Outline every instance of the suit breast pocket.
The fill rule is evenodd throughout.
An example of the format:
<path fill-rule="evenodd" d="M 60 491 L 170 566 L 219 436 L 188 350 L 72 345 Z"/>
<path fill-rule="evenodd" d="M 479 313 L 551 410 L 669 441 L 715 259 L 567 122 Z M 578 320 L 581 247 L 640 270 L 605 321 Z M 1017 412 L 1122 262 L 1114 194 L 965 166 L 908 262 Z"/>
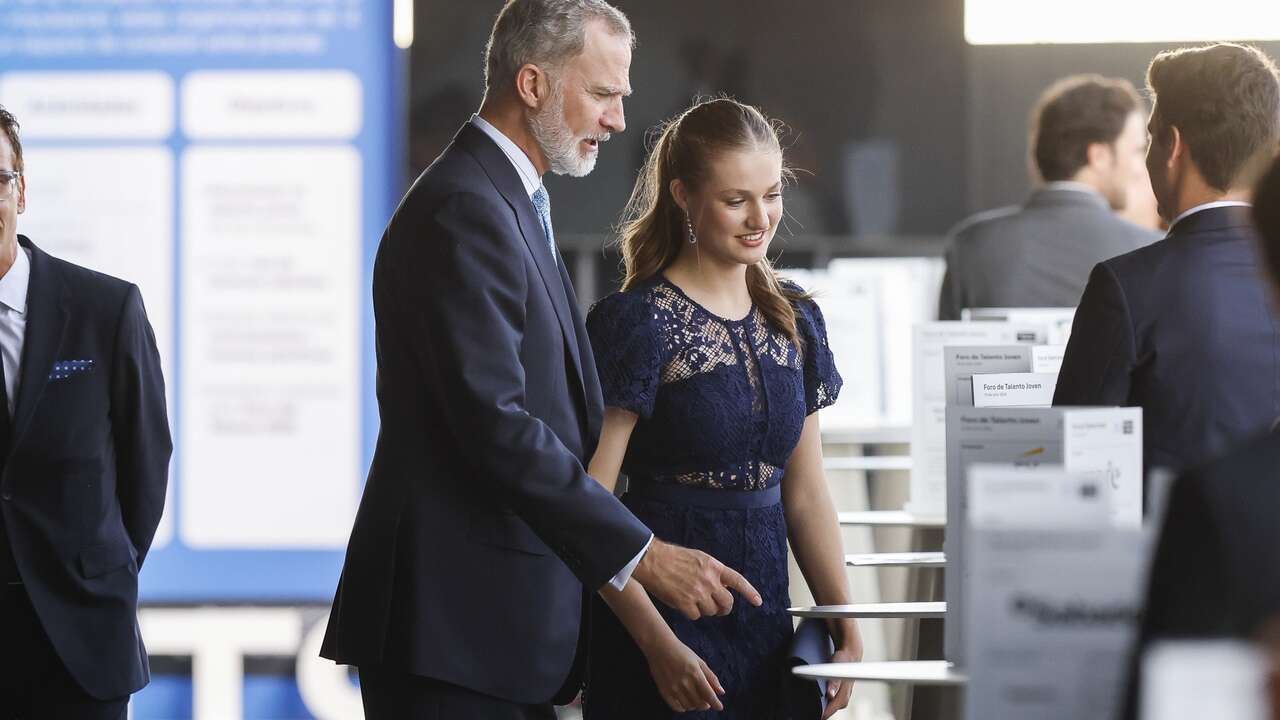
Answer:
<path fill-rule="evenodd" d="M 547 546 L 521 518 L 509 511 L 479 510 L 472 516 L 469 534 L 471 539 L 482 544 L 513 550 L 532 555 L 547 555 L 550 551 Z"/>

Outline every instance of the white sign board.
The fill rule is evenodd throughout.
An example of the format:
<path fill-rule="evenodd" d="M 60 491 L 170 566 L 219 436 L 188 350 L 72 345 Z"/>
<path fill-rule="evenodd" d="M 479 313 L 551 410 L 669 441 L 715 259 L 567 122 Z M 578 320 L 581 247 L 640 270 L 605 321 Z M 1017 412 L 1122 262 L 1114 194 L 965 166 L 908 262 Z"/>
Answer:
<path fill-rule="evenodd" d="M 827 293 L 833 299 L 848 295 L 852 303 L 864 305 L 864 309 L 855 309 L 847 320 L 836 320 L 846 337 L 832 340 L 838 366 L 844 377 L 865 377 L 879 403 L 876 416 L 870 425 L 876 427 L 904 427 L 911 424 L 913 411 L 911 363 L 912 349 L 912 327 L 917 323 L 930 321 L 935 317 L 938 294 L 944 269 L 941 257 L 917 258 L 845 258 L 831 261 L 822 279 L 823 295 L 819 300 L 827 312 Z M 876 368 L 876 374 L 863 376 L 844 374 L 846 365 Z M 829 337 L 837 332 L 831 328 L 834 310 L 826 313 Z M 846 422 L 844 414 L 832 419 L 837 423 Z M 874 309 L 872 314 L 865 313 L 866 306 Z M 874 351 L 874 361 L 865 356 Z M 841 360 L 842 354 L 854 359 Z"/>
<path fill-rule="evenodd" d="M 1046 326 L 1048 330 L 1048 344 L 1066 346 L 1070 335 L 1076 308 L 967 308 L 962 310 L 961 319 L 969 321 L 999 321 L 1036 324 Z"/>
<path fill-rule="evenodd" d="M 1111 512 L 1109 498 L 1099 490 L 1096 478 L 1085 474 L 1068 472 L 1060 466 L 1018 467 L 1005 465 L 977 464 L 970 467 L 968 475 L 968 522 L 970 526 L 990 528 L 1032 529 L 1043 528 L 1094 528 L 1109 526 Z"/>
<path fill-rule="evenodd" d="M 1074 528 L 1000 529 L 974 527 L 969 530 L 969 569 L 962 620 L 948 612 L 948 624 L 957 619 L 973 629 L 963 661 L 970 681 L 965 694 L 966 717 L 973 719 L 1066 720 L 1115 717 L 1121 701 L 1136 618 L 1140 608 L 1145 545 L 1142 531 L 1104 527 Z"/>
<path fill-rule="evenodd" d="M 829 273 L 819 270 L 798 272 L 789 269 L 784 274 L 813 295 L 824 316 L 829 344 L 838 371 L 845 382 L 836 403 L 823 411 L 822 421 L 825 430 L 882 426 L 885 413 L 885 392 L 881 319 L 882 312 L 879 277 L 868 274 L 833 281 Z"/>
<path fill-rule="evenodd" d="M 975 375 L 971 379 L 975 407 L 1047 407 L 1052 405 L 1053 395 L 1057 377 L 1056 373 L 1000 373 Z"/>
<path fill-rule="evenodd" d="M 1202 720 L 1208 718 L 1229 718 L 1233 720 L 1266 720 L 1273 717 L 1268 705 L 1269 675 L 1273 672 L 1271 660 L 1255 645 L 1233 640 L 1180 640 L 1155 643 L 1144 655 L 1141 665 L 1142 690 L 1139 717 L 1143 720 Z"/>
<path fill-rule="evenodd" d="M 916 324 L 914 330 L 914 345 L 913 368 L 915 408 L 911 436 L 912 471 L 910 499 L 906 507 L 909 511 L 922 514 L 941 514 L 945 509 L 946 487 L 946 412 L 949 391 L 944 351 L 948 346 L 967 347 L 985 345 L 1039 344 L 1044 342 L 1045 332 L 1044 327 L 997 322 L 975 323 L 947 321 Z M 1008 370 L 1028 370 L 1019 359 L 1018 366 Z M 980 371 L 978 366 L 974 366 L 969 372 Z M 1007 370 L 1001 367 L 991 371 Z"/>
<path fill-rule="evenodd" d="M 1055 375 L 1059 373 L 1065 354 L 1066 345 L 1042 345 L 1033 347 L 1032 372 L 1039 373 L 1051 373 Z"/>
<path fill-rule="evenodd" d="M 968 408 L 951 406 L 947 410 L 947 525 L 951 528 L 964 528 L 969 510 L 966 475 L 971 465 L 993 464 L 1022 469 L 1062 465 L 1069 474 L 1087 474 L 1095 480 L 1094 487 L 1107 504 L 1112 526 L 1135 529 L 1141 525 L 1141 441 L 1141 408 Z M 945 582 L 949 617 L 963 618 L 963 578 L 971 571 L 966 562 L 965 532 L 948 532 L 944 544 L 948 567 Z M 963 622 L 947 622 L 945 630 L 945 654 L 953 662 L 963 661 L 965 640 Z"/>

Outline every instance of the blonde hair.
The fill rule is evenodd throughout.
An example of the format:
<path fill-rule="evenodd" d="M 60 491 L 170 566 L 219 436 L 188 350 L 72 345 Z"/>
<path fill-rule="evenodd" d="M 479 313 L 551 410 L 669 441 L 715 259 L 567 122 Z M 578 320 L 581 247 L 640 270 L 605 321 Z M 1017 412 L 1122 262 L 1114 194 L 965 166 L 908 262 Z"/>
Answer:
<path fill-rule="evenodd" d="M 673 180 L 679 179 L 688 187 L 695 188 L 704 181 L 712 158 L 724 152 L 765 148 L 781 153 L 778 126 L 756 108 L 728 98 L 717 98 L 697 103 L 662 126 L 640 173 L 619 225 L 619 243 L 624 266 L 623 290 L 627 290 L 659 274 L 676 260 L 684 243 L 685 219 L 669 188 Z M 801 345 L 793 302 L 808 298 L 807 294 L 791 285 L 782 285 L 769 259 L 763 258 L 747 268 L 747 283 L 751 298 L 770 324 Z M 784 177 L 789 180 L 793 174 L 784 166 Z"/>

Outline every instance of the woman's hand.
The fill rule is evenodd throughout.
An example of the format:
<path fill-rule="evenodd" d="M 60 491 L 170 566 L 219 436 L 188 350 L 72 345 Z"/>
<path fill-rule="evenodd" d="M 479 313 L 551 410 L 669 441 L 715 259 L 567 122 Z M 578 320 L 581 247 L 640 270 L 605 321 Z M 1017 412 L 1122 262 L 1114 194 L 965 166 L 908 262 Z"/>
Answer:
<path fill-rule="evenodd" d="M 713 709 L 717 711 L 724 710 L 718 696 L 725 692 L 716 676 L 702 659 L 672 634 L 668 633 L 652 647 L 643 649 L 653 678 L 663 700 L 676 712 Z"/>
<path fill-rule="evenodd" d="M 832 680 L 828 682 L 827 692 L 828 704 L 821 720 L 826 720 L 834 715 L 838 711 L 847 707 L 850 701 L 853 684 L 853 680 Z M 859 662 L 862 658 L 862 649 L 859 637 L 853 645 L 843 647 L 835 652 L 832 657 L 831 663 L 852 662 Z"/>

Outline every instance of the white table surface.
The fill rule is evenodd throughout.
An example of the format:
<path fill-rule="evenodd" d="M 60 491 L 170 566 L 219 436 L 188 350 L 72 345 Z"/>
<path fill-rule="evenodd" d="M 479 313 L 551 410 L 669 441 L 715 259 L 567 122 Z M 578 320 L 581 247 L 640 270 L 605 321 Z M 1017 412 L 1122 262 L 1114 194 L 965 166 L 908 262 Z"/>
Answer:
<path fill-rule="evenodd" d="M 846 565 L 852 567 L 936 567 L 941 568 L 946 566 L 945 556 L 943 552 L 931 551 L 933 552 L 895 552 L 847 554 L 845 560 Z"/>
<path fill-rule="evenodd" d="M 842 605 L 799 607 L 791 608 L 787 611 L 795 617 L 836 618 L 899 618 L 916 619 L 945 618 L 946 606 L 945 600 L 925 602 L 873 603 L 865 603 Z"/>
<path fill-rule="evenodd" d="M 912 468 L 912 460 L 910 456 L 890 455 L 871 455 L 869 456 L 824 456 L 824 469 L 831 471 L 906 471 Z"/>
<path fill-rule="evenodd" d="M 909 444 L 911 436 L 911 429 L 910 425 L 877 427 L 861 427 L 843 426 L 839 424 L 824 425 L 823 432 L 823 442 L 837 444 L 883 445 L 890 444 Z"/>
<path fill-rule="evenodd" d="M 793 673 L 800 677 L 819 679 L 845 679 L 859 681 L 876 681 L 922 685 L 959 686 L 967 683 L 967 676 L 946 660 L 930 661 L 893 661 L 820 664 L 801 666 L 794 669 Z"/>
<path fill-rule="evenodd" d="M 838 518 L 841 525 L 852 526 L 938 528 L 945 527 L 946 518 L 942 515 L 929 515 L 913 513 L 902 510 L 869 510 L 865 511 L 842 512 L 838 513 Z"/>

